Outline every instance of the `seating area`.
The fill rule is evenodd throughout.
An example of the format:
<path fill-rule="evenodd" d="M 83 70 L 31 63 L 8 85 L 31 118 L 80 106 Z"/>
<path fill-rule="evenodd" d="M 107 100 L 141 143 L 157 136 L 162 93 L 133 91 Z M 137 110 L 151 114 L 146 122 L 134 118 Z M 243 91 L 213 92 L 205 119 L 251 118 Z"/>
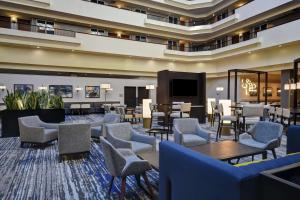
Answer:
<path fill-rule="evenodd" d="M 0 200 L 210 200 L 300 200 L 300 0 L 71 0 L 0 0 Z"/>

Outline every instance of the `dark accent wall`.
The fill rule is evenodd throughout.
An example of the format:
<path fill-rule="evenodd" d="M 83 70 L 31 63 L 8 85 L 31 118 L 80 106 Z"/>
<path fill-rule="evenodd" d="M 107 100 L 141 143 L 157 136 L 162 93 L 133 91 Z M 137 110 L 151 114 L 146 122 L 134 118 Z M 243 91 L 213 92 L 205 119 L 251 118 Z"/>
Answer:
<path fill-rule="evenodd" d="M 200 123 L 205 123 L 206 100 L 206 73 L 194 73 L 180 72 L 176 72 L 165 70 L 163 71 L 158 72 L 158 76 L 157 85 L 158 83 L 157 92 L 157 103 L 160 104 L 166 104 L 166 105 L 170 104 L 175 101 L 179 101 L 190 102 L 194 105 L 201 105 L 205 107 L 201 108 L 202 109 L 197 108 L 198 112 L 193 112 L 192 117 L 194 117 L 198 118 Z M 198 95 L 196 96 L 180 97 L 174 97 L 170 96 L 170 81 L 173 79 L 181 79 L 194 80 L 198 80 Z M 163 111 L 167 111 L 168 107 L 163 105 L 158 108 Z"/>

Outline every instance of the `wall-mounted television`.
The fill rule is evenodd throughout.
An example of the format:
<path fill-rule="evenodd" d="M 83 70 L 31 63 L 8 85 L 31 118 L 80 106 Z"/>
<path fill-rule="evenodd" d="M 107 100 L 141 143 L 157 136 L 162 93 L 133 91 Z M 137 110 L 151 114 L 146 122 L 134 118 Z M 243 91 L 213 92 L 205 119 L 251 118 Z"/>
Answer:
<path fill-rule="evenodd" d="M 180 79 L 172 79 L 170 85 L 170 96 L 197 96 L 198 94 L 198 80 Z"/>

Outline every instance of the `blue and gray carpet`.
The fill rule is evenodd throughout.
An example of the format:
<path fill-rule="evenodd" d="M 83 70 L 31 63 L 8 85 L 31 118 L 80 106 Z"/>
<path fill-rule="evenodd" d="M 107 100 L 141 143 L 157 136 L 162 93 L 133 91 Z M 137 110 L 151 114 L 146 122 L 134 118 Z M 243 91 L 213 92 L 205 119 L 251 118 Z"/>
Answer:
<path fill-rule="evenodd" d="M 79 199 L 118 199 L 120 191 L 120 180 L 116 180 L 110 196 L 107 195 L 108 184 L 110 179 L 110 176 L 105 166 L 103 157 L 99 143 L 92 141 L 91 155 L 87 158 L 81 158 L 73 160 L 66 160 L 59 164 L 58 157 L 57 143 L 55 142 L 43 149 L 33 147 L 25 148 L 20 148 L 20 143 L 19 138 L 0 138 L 0 200 L 13 199 L 15 200 L 22 199 L 70 199 L 74 200 Z M 137 186 L 134 176 L 127 179 L 126 195 L 126 199 L 149 199 L 142 189 Z M 99 115 L 89 115 L 87 116 L 67 116 L 66 121 L 78 121 L 82 120 L 91 121 L 96 121 L 103 117 Z M 151 183 L 157 189 L 159 176 L 158 172 L 153 170 L 147 173 Z M 279 157 L 284 156 L 286 147 L 286 138 L 284 135 L 281 147 L 276 150 Z M 212 133 L 212 141 L 214 141 L 216 128 L 206 124 L 201 126 Z M 136 124 L 134 128 L 143 131 L 141 124 Z M 232 139 L 233 135 L 229 136 L 225 136 L 221 139 Z M 249 161 L 252 158 L 244 158 L 241 162 Z M 267 157 L 272 158 L 271 152 Z M 259 155 L 256 159 L 261 159 Z M 159 136 L 157 141 L 159 143 Z"/>

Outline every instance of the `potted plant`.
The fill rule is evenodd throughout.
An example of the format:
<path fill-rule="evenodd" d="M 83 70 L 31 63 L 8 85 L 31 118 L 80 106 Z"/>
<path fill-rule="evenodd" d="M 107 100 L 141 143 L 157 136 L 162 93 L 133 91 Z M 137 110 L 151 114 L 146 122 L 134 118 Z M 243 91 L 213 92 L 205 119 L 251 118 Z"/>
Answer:
<path fill-rule="evenodd" d="M 48 92 L 44 91 L 38 92 L 32 92 L 22 95 L 17 92 L 11 92 L 7 91 L 7 95 L 3 99 L 4 103 L 8 109 L 1 111 L 2 133 L 2 137 L 19 137 L 18 118 L 20 117 L 38 115 L 40 118 L 42 120 L 49 123 L 59 123 L 64 121 L 65 117 L 64 104 L 63 100 L 61 96 L 50 96 Z"/>

